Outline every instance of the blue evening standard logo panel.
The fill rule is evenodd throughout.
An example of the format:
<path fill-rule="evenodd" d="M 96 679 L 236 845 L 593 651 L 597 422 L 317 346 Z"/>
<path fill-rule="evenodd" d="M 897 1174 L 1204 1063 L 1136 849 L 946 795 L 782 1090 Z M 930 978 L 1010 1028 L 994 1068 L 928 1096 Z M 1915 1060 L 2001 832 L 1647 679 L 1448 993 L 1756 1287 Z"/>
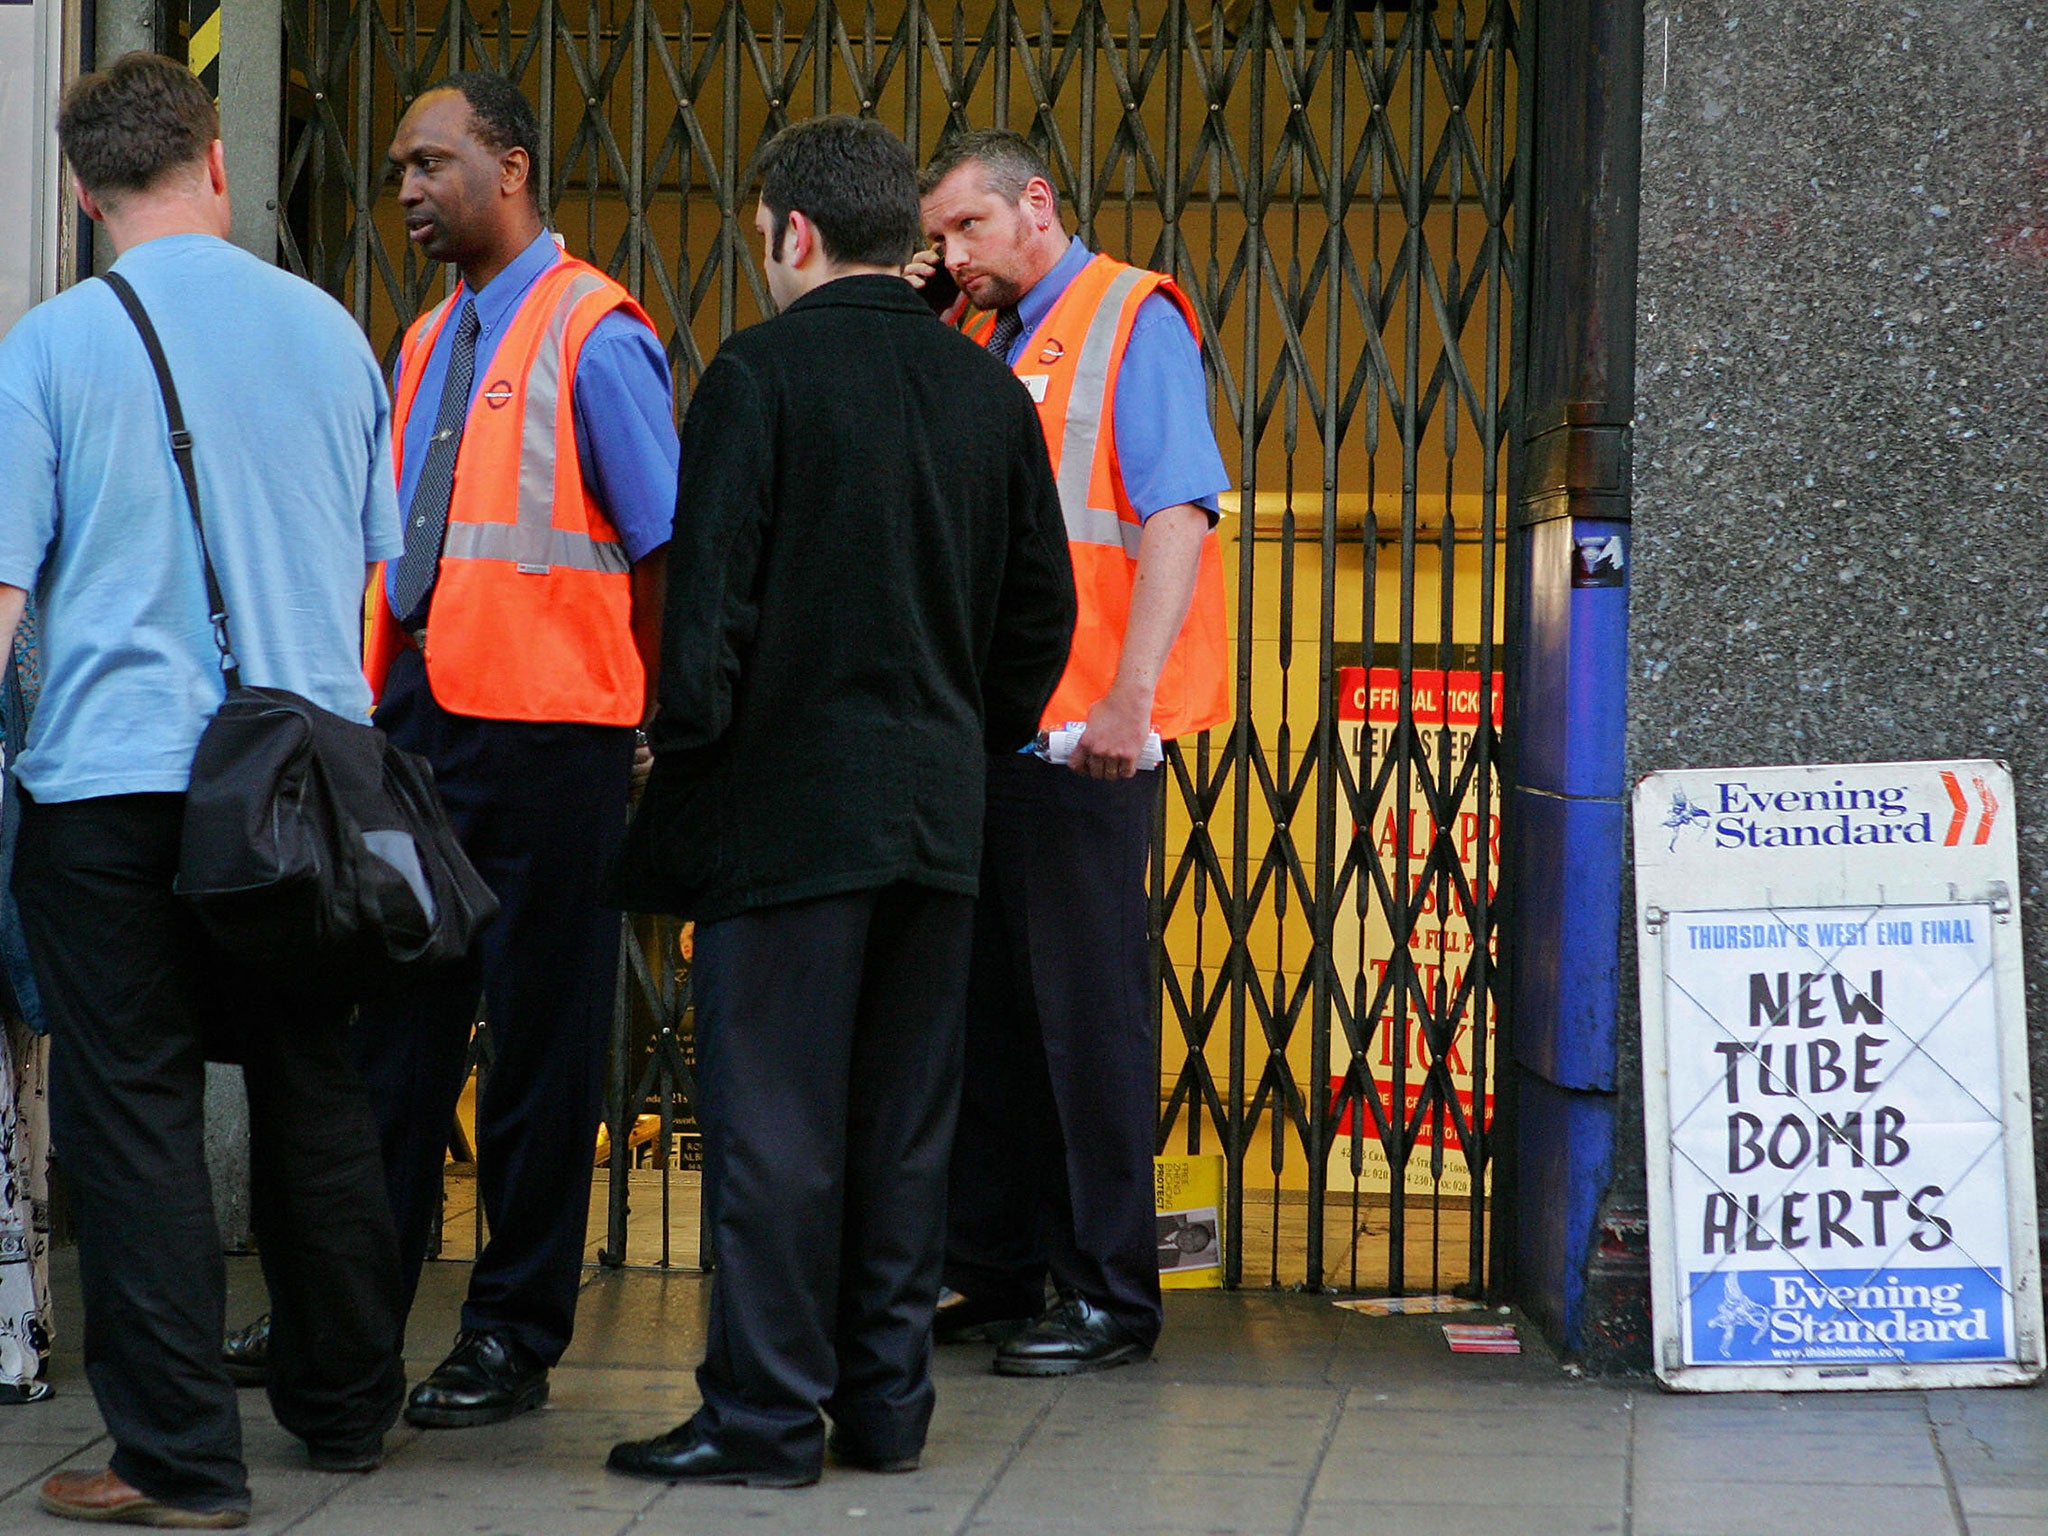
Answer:
<path fill-rule="evenodd" d="M 1697 1364 L 1875 1363 L 1923 1363 L 2012 1358 L 2006 1339 L 2002 1272 L 1997 1269 L 1904 1267 L 1880 1270 L 1716 1271 L 1690 1274 L 1691 1360 Z"/>

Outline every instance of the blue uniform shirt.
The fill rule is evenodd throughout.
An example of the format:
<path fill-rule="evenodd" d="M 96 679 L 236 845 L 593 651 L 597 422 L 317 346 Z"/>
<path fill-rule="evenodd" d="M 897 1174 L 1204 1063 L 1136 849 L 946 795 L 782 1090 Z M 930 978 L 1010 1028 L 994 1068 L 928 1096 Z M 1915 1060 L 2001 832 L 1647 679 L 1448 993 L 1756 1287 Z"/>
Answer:
<path fill-rule="evenodd" d="M 579 355 L 571 398 L 576 439 L 587 488 L 618 533 L 629 559 L 636 561 L 671 538 L 679 455 L 669 366 L 657 337 L 634 318 L 616 311 L 597 322 Z M 490 364 L 510 322 L 535 281 L 558 262 L 560 249 L 545 231 L 482 290 L 464 299 L 477 310 L 479 325 L 471 399 L 491 379 Z M 404 434 L 398 505 L 408 511 L 434 428 L 459 318 L 452 312 L 435 339 Z M 396 562 L 386 569 L 387 592 L 395 602 Z"/>
<path fill-rule="evenodd" d="M 134 326 L 106 283 L 83 282 L 29 312 L 0 343 L 0 582 L 34 590 L 39 602 L 42 690 L 16 774 L 32 795 L 46 803 L 125 793 L 184 791 L 199 735 L 225 693 L 209 623 L 199 551 L 154 376 Z M 214 237 L 187 233 L 146 241 L 123 253 L 115 268 L 133 284 L 159 331 L 193 440 L 203 513 L 245 682 L 290 689 L 335 712 L 367 719 L 369 696 L 360 665 L 364 564 L 396 556 L 402 547 L 392 486 L 388 399 L 375 356 L 347 311 L 320 290 Z"/>
<path fill-rule="evenodd" d="M 1141 305 L 1126 346 L 1116 388 L 1112 417 L 1117 456 L 1125 491 L 1141 521 L 1167 507 L 1191 502 L 1217 517 L 1219 493 L 1231 487 L 1212 428 L 1198 345 L 1177 306 L 1163 294 L 1153 293 Z M 1093 257 L 1077 235 L 1057 264 L 1016 305 L 1022 328 L 1005 361 L 1011 363 L 1036 345 L 1037 330 L 1058 299 Z"/>

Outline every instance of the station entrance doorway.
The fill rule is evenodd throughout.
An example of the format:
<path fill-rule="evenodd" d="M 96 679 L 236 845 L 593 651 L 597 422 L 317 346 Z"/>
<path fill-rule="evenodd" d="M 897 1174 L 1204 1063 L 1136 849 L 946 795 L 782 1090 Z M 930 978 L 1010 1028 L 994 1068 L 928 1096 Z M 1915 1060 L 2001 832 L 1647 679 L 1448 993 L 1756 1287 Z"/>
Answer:
<path fill-rule="evenodd" d="M 901 133 L 921 161 L 951 129 L 1006 125 L 1044 140 L 1069 218 L 1095 248 L 1173 274 L 1200 315 L 1215 426 L 1238 487 L 1224 522 L 1235 656 L 1235 720 L 1174 750 L 1162 772 L 1151 897 L 1159 975 L 1160 1151 L 1219 1162 L 1223 1284 L 1445 1290 L 1479 1284 L 1489 1263 L 1502 990 L 1496 945 L 1509 406 L 1515 391 L 1517 28 L 1509 0 L 358 0 L 287 0 L 289 115 L 279 206 L 284 263 L 338 295 L 389 360 L 407 321 L 440 297 L 444 275 L 414 254 L 385 181 L 383 152 L 410 97 L 453 68 L 491 66 L 519 79 L 555 137 L 538 171 L 542 205 L 570 248 L 623 280 L 656 319 L 684 401 L 723 337 L 767 311 L 751 226 L 754 157 L 776 128 L 825 110 L 873 114 Z M 593 1182 L 592 1255 L 609 1264 L 706 1263 L 694 1171 L 687 934 L 637 918 L 620 984 L 610 1109 Z M 454 1163 L 443 1253 L 472 1252 L 477 1220 Z"/>

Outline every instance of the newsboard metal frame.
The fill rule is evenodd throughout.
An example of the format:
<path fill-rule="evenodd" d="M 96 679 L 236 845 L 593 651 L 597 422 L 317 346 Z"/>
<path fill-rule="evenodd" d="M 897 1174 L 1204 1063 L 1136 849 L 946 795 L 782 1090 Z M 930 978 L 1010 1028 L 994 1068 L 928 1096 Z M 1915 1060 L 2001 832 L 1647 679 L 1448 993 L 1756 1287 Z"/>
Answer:
<path fill-rule="evenodd" d="M 1667 1388 L 1687 1392 L 1838 1391 L 2031 1385 L 2044 1375 L 2044 1337 L 2021 931 L 2015 894 L 2019 888 L 2010 774 L 2003 763 L 1802 765 L 1793 771 L 1811 775 L 1947 771 L 1988 778 L 2007 813 L 1980 857 L 1972 843 L 1945 850 L 1945 867 L 1904 866 L 1896 855 L 1820 854 L 1761 876 L 1753 863 L 1732 859 L 1716 865 L 1672 856 L 1682 833 L 1665 817 L 1673 788 L 1703 781 L 1706 775 L 1782 773 L 1784 769 L 1734 768 L 1652 773 L 1638 781 L 1634 797 L 1639 975 L 1651 1255 L 1652 1322 L 1656 1376 Z M 1990 928 L 2000 1069 L 2008 1254 L 2013 1310 L 2012 1359 L 1969 1362 L 1757 1365 L 1687 1363 L 1684 1358 L 1684 1286 L 1676 1234 L 1665 951 L 1685 912 L 1753 910 L 1760 915 L 1821 907 L 1868 912 L 1911 906 L 1983 906 L 1996 914 Z"/>

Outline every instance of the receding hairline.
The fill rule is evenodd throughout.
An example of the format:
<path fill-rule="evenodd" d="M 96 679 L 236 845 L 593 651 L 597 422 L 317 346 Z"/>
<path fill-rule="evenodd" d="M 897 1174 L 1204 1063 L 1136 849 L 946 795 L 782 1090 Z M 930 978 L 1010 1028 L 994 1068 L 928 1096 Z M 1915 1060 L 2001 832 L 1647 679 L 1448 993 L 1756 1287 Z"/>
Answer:
<path fill-rule="evenodd" d="M 465 131 L 480 144 L 491 148 L 487 134 L 479 131 L 485 124 L 475 104 L 459 85 L 445 84 L 432 85 L 414 98 L 401 116 L 401 123 L 437 97 L 453 97 L 460 103 L 466 115 Z"/>
<path fill-rule="evenodd" d="M 950 166 L 934 181 L 925 195 L 935 193 L 948 182 L 964 172 L 977 172 L 981 190 L 1004 196 L 1010 196 L 1003 184 L 1004 179 L 999 168 L 989 156 L 971 155 Z M 1031 176 L 1026 176 L 1024 185 L 1028 185 Z M 1022 187 L 1018 188 L 1017 196 L 1022 196 Z"/>
<path fill-rule="evenodd" d="M 931 195 L 960 172 L 972 167 L 980 169 L 982 190 L 1012 202 L 1020 200 L 1033 179 L 1044 180 L 1057 201 L 1058 192 L 1045 157 L 1030 146 L 1003 135 L 993 141 L 960 145 L 957 138 L 950 144 L 942 144 L 920 178 L 920 198 Z"/>

